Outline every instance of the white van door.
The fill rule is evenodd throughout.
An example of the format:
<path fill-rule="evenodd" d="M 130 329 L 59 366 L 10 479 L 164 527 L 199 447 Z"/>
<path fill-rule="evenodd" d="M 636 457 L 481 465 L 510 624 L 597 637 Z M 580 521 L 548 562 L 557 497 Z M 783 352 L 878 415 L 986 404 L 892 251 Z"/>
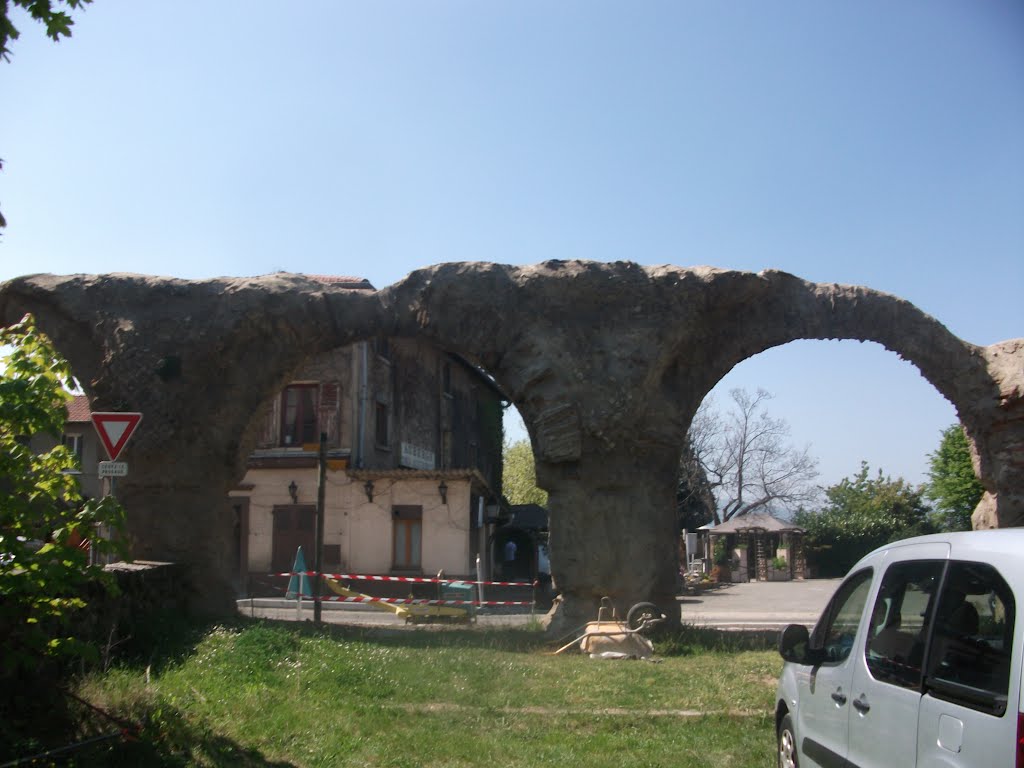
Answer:
<path fill-rule="evenodd" d="M 821 649 L 823 660 L 819 665 L 801 667 L 796 673 L 798 705 L 795 712 L 797 720 L 796 729 L 800 739 L 798 746 L 801 766 L 827 768 L 842 764 L 846 754 L 854 659 L 853 649 L 858 643 L 858 632 L 871 586 L 873 570 L 866 568 L 847 578 L 834 595 L 814 630 L 810 646 Z"/>
<path fill-rule="evenodd" d="M 874 595 L 863 646 L 853 660 L 853 679 L 851 691 L 848 764 L 866 768 L 897 766 L 908 768 L 917 764 L 917 729 L 928 626 L 950 548 L 945 544 L 933 544 L 925 547 L 896 548 L 887 553 L 886 563 Z"/>
<path fill-rule="evenodd" d="M 1019 562 L 1000 563 L 999 555 L 992 553 L 991 563 L 951 561 L 936 611 L 929 656 L 926 666 L 919 721 L 918 766 L 955 766 L 967 768 L 1014 765 L 1016 761 L 1018 706 L 1020 700 L 1021 636 L 1013 592 L 997 568 L 1004 567 L 1006 573 L 1019 573 Z"/>

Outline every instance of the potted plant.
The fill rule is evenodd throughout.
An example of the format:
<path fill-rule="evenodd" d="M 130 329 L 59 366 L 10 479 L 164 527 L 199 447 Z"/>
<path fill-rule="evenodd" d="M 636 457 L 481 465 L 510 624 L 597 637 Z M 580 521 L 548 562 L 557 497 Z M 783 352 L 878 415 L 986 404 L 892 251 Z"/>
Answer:
<path fill-rule="evenodd" d="M 713 548 L 713 558 L 714 566 L 713 571 L 717 576 L 717 582 L 729 582 L 731 579 L 731 559 L 725 539 L 721 537 L 716 539 Z"/>
<path fill-rule="evenodd" d="M 782 556 L 776 556 L 771 561 L 771 568 L 770 579 L 775 580 L 788 580 L 790 576 L 787 559 Z"/>

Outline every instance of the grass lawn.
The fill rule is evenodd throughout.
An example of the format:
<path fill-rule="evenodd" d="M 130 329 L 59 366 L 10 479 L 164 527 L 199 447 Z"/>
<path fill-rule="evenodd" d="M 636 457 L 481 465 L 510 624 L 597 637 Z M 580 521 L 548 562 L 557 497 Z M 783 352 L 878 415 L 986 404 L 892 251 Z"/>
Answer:
<path fill-rule="evenodd" d="M 134 742 L 112 741 L 79 753 L 76 765 L 404 766 L 690 766 L 762 768 L 774 765 L 773 696 L 781 661 L 773 650 L 744 649 L 744 641 L 693 629 L 655 643 L 661 663 L 590 660 L 575 650 L 555 657 L 539 630 L 365 630 L 253 621 L 210 629 L 174 658 L 146 666 L 127 666 L 85 678 L 78 692 L 84 698 L 143 725 L 140 738 Z"/>

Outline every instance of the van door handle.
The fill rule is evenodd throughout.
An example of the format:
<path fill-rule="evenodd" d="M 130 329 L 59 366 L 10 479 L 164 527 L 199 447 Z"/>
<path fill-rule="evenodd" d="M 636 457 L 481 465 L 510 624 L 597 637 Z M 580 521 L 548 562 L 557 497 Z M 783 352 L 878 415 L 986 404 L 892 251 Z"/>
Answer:
<path fill-rule="evenodd" d="M 847 697 L 842 693 L 841 689 L 839 689 L 832 693 L 831 697 L 836 703 L 840 705 L 844 705 L 847 701 Z"/>
<path fill-rule="evenodd" d="M 870 710 L 870 706 L 864 694 L 861 694 L 861 696 L 854 700 L 853 703 L 854 708 L 858 710 L 861 714 L 866 714 Z"/>

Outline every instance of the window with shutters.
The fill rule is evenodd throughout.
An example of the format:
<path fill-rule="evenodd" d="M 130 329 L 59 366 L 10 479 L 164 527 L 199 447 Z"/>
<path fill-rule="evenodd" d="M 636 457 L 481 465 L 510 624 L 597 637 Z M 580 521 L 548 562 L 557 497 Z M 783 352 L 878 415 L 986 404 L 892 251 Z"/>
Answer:
<path fill-rule="evenodd" d="M 280 443 L 284 447 L 301 447 L 305 444 L 313 444 L 319 442 L 318 413 L 318 386 L 314 384 L 299 384 L 286 387 L 282 393 Z"/>

